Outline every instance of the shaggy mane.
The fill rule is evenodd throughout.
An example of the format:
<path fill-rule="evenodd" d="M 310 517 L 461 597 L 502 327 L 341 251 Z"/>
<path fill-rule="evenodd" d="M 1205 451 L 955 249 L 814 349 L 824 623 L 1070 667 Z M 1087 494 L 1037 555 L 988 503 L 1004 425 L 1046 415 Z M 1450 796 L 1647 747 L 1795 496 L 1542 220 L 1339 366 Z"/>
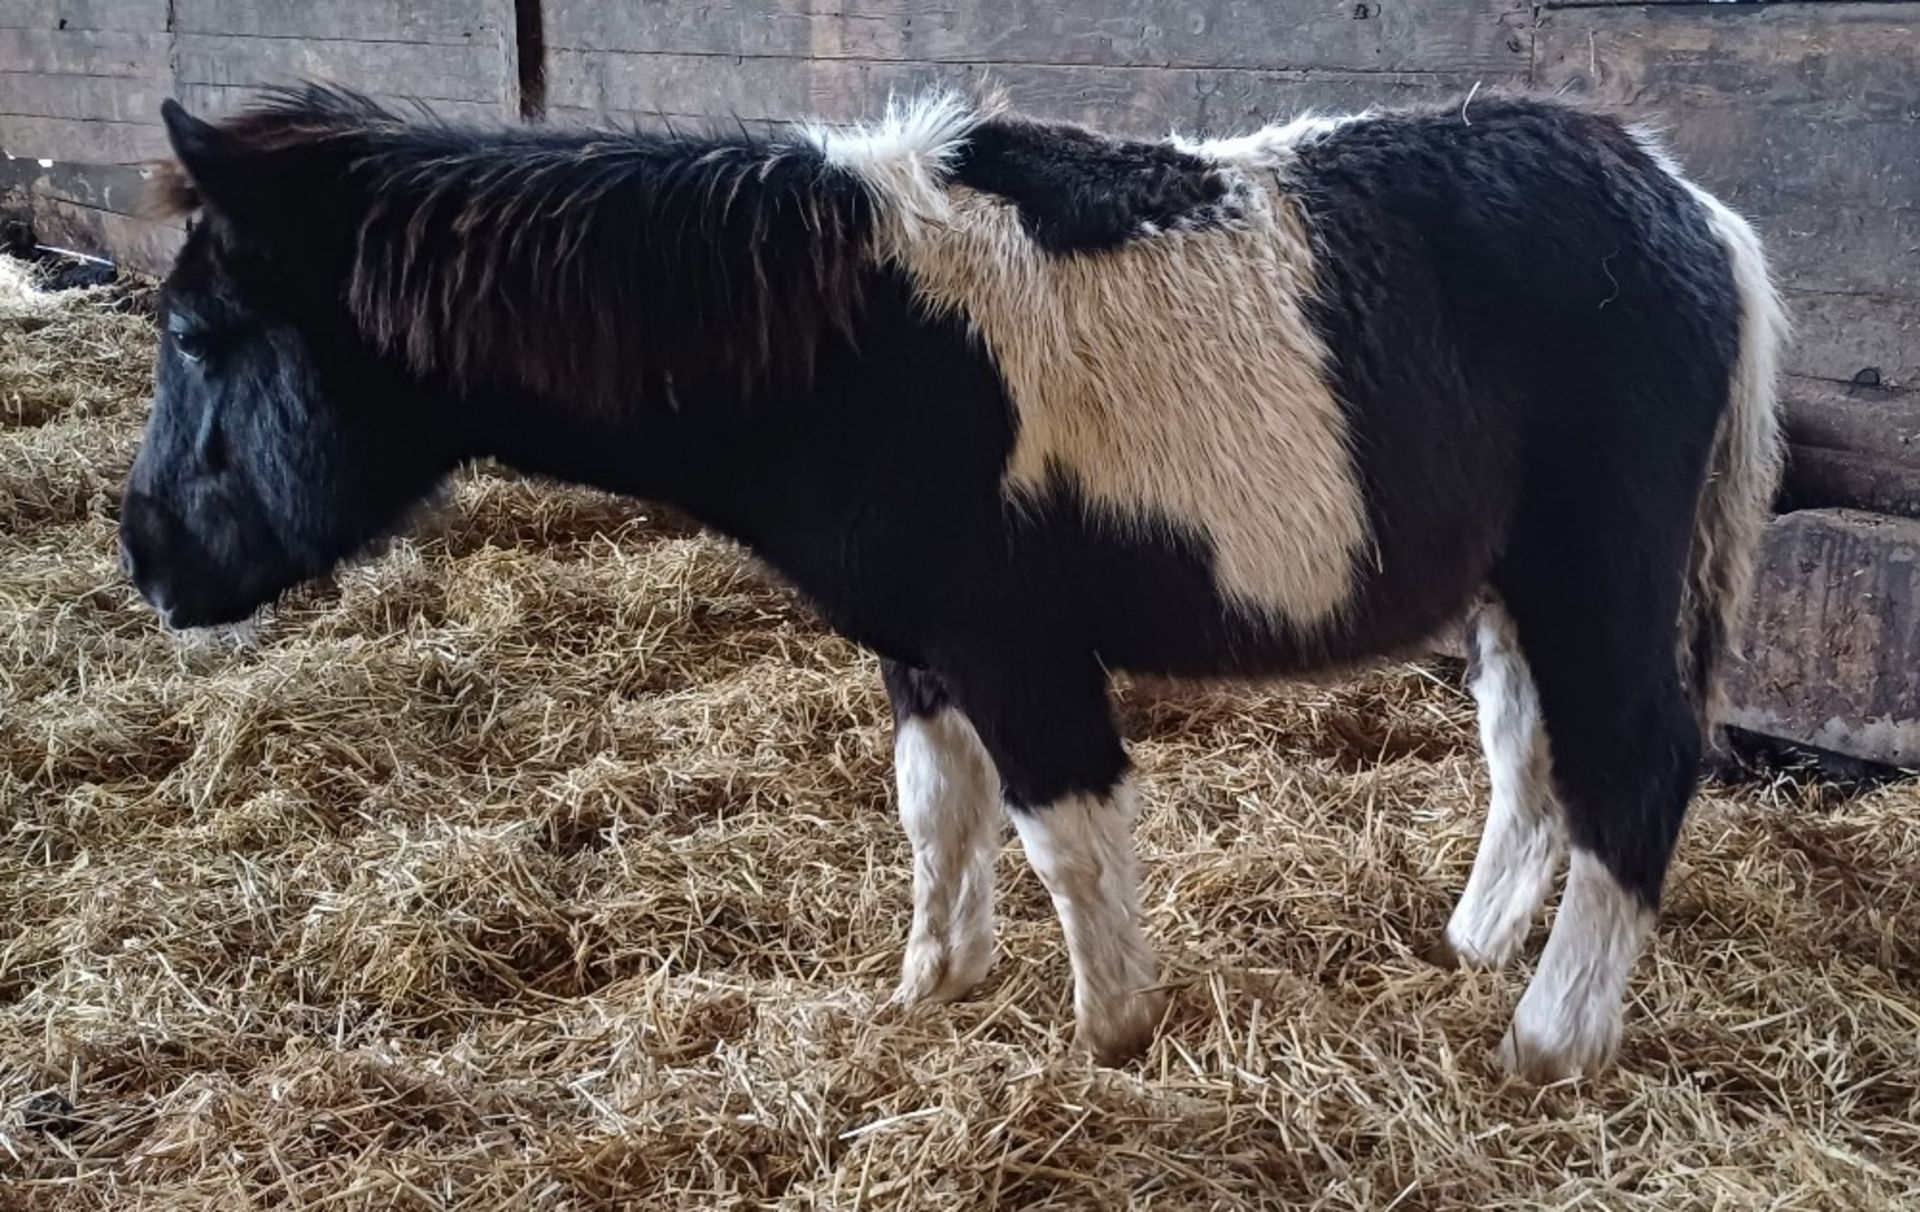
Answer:
<path fill-rule="evenodd" d="M 352 223 L 346 298 L 365 334 L 423 375 L 443 377 L 465 391 L 514 382 L 546 398 L 614 407 L 647 395 L 675 405 L 686 394 L 712 388 L 742 393 L 808 381 L 822 347 L 834 337 L 850 340 L 869 268 L 873 201 L 858 176 L 834 165 L 801 133 L 707 135 L 631 130 L 459 125 L 425 115 L 406 119 L 368 98 L 335 87 L 313 85 L 277 91 L 221 126 L 268 175 L 282 162 L 299 162 L 293 183 L 317 169 L 333 176 L 284 188 L 288 240 Z M 201 203 L 178 171 L 162 175 L 158 192 L 178 213 Z"/>

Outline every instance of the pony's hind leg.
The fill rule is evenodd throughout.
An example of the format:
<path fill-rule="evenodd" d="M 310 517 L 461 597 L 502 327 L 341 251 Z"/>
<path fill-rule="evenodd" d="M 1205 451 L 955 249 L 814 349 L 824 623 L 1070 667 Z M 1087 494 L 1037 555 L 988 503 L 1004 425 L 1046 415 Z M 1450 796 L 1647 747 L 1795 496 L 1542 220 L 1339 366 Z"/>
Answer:
<path fill-rule="evenodd" d="M 1495 599 L 1484 602 L 1474 616 L 1471 684 L 1478 711 L 1479 730 L 1491 788 L 1487 820 L 1469 879 L 1447 927 L 1442 959 L 1480 967 L 1497 967 L 1509 962 L 1525 939 L 1548 892 L 1563 849 L 1562 822 L 1551 784 L 1551 767 L 1538 694 L 1512 620 L 1503 603 Z"/>
<path fill-rule="evenodd" d="M 1542 957 L 1517 1009 L 1501 1051 L 1509 1066 L 1522 1075 L 1542 1082 L 1604 1069 L 1619 1046 L 1625 986 L 1654 925 L 1666 870 L 1697 778 L 1702 736 L 1694 708 L 1683 689 L 1676 654 L 1679 560 L 1675 554 L 1672 577 L 1658 574 L 1662 544 L 1656 534 L 1637 549 L 1646 562 L 1611 558 L 1623 550 L 1599 535 L 1586 542 L 1562 536 L 1556 555 L 1511 569 L 1500 586 L 1537 687 L 1555 787 L 1564 811 L 1571 854 L 1567 883 Z"/>
<path fill-rule="evenodd" d="M 913 917 L 894 1001 L 906 1004 L 962 998 L 987 976 L 994 960 L 993 865 L 1001 835 L 1002 809 L 998 776 L 972 725 L 950 701 L 941 682 L 931 674 L 886 660 L 882 669 L 895 720 L 895 763 L 899 814 L 913 851 Z"/>

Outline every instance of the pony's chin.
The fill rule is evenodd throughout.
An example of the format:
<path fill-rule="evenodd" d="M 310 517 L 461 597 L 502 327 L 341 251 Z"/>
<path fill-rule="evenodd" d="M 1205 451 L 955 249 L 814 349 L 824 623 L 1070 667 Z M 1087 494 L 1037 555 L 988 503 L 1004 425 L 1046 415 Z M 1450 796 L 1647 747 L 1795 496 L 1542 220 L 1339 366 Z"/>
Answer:
<path fill-rule="evenodd" d="M 242 617 L 211 621 L 179 620 L 171 610 L 158 612 L 163 631 L 177 644 L 189 650 L 211 649 L 226 650 L 244 650 L 255 646 L 260 640 L 263 628 L 271 616 L 271 605 L 261 605 Z"/>
<path fill-rule="evenodd" d="M 208 641 L 225 644 L 250 643 L 255 637 L 260 625 L 269 614 L 278 595 L 254 601 L 213 604 L 203 602 L 185 603 L 169 602 L 162 593 L 147 595 L 148 603 L 154 611 L 163 631 L 177 640 L 193 643 Z"/>

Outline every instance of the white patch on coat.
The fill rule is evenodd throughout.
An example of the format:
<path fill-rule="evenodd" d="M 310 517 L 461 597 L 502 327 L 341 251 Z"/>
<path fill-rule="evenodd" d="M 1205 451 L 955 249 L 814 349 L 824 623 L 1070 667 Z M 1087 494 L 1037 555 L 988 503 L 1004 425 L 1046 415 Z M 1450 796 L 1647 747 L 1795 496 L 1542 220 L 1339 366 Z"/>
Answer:
<path fill-rule="evenodd" d="M 1012 203 L 945 182 L 940 172 L 969 123 L 943 108 L 938 121 L 890 117 L 867 135 L 821 145 L 866 180 L 881 206 L 875 253 L 905 270 L 934 312 L 958 316 L 983 338 L 1019 412 L 1019 430 L 1003 483 L 1015 502 L 1047 495 L 1056 474 L 1075 482 L 1095 519 L 1114 530 L 1149 535 L 1166 526 L 1210 545 L 1216 582 L 1229 601 L 1251 616 L 1308 630 L 1333 620 L 1351 600 L 1359 564 L 1372 553 L 1372 537 L 1342 409 L 1327 384 L 1329 356 L 1302 309 L 1315 284 L 1314 248 L 1300 208 L 1269 165 L 1287 140 L 1310 136 L 1328 120 L 1312 119 L 1237 140 L 1186 145 L 1217 164 L 1231 191 L 1223 224 L 1192 228 L 1176 225 L 1099 254 L 1051 255 L 1030 240 Z M 940 138 L 896 132 L 938 130 Z"/>
<path fill-rule="evenodd" d="M 1726 250 L 1740 303 L 1739 351 L 1730 386 L 1729 407 L 1715 433 L 1708 479 L 1697 509 L 1687 591 L 1687 619 L 1700 610 L 1716 614 L 1725 646 L 1734 648 L 1749 598 L 1760 546 L 1784 468 L 1785 448 L 1777 389 L 1781 354 L 1790 334 L 1787 312 L 1771 278 L 1763 245 L 1750 223 L 1688 179 L 1651 129 L 1637 126 L 1630 133 L 1659 167 L 1680 182 L 1703 209 L 1709 225 Z M 1716 714 L 1718 686 L 1712 686 L 1702 707 L 1707 715 Z M 1683 624 L 1681 662 L 1686 668 L 1691 627 Z"/>
<path fill-rule="evenodd" d="M 1539 966 L 1519 1004 L 1501 1050 L 1503 1060 L 1517 1075 L 1543 1082 L 1598 1073 L 1619 1049 L 1624 995 L 1633 968 L 1655 923 L 1656 915 L 1642 900 L 1623 887 L 1599 857 L 1577 846 L 1573 849 L 1566 889 Z"/>
<path fill-rule="evenodd" d="M 1477 664 L 1472 688 L 1478 707 L 1479 730 L 1492 788 L 1488 816 L 1470 877 L 1445 932 L 1449 948 L 1457 960 L 1474 966 L 1499 967 L 1510 960 L 1525 940 L 1562 857 L 1562 819 L 1551 782 L 1551 764 L 1538 695 L 1509 613 L 1498 602 L 1485 604 L 1476 616 Z"/>
<path fill-rule="evenodd" d="M 911 231 L 923 221 L 936 221 L 947 216 L 944 178 L 970 132 L 993 112 L 971 106 L 953 93 L 932 92 L 904 100 L 890 95 L 884 117 L 876 123 L 835 127 L 819 123 L 802 126 L 801 135 L 818 148 L 829 163 L 857 174 L 877 198 L 885 199 L 893 206 L 892 218 Z"/>
<path fill-rule="evenodd" d="M 895 758 L 899 815 L 913 851 L 913 917 L 895 1001 L 905 1004 L 951 1000 L 964 996 L 988 974 L 994 958 L 994 861 L 1001 837 L 1001 799 L 998 775 L 972 724 L 956 710 L 946 709 L 929 718 L 906 718 L 896 731 Z"/>
<path fill-rule="evenodd" d="M 1080 1042 L 1101 1062 L 1114 1063 L 1136 1056 L 1148 1046 L 1165 1002 L 1156 987 L 1158 965 L 1141 929 L 1137 866 L 1132 836 L 1136 802 L 1130 785 L 1123 783 L 1107 796 L 1073 794 L 1044 807 L 1011 812 L 1031 866 L 1049 892 L 1063 928 L 1074 974 L 1076 1018 Z"/>
<path fill-rule="evenodd" d="M 1250 170 L 1282 170 L 1299 146 L 1332 133 L 1347 125 L 1365 119 L 1371 111 L 1346 115 L 1325 115 L 1313 112 L 1304 113 L 1283 124 L 1274 124 L 1246 134 L 1215 139 L 1193 140 L 1176 133 L 1169 135 L 1168 142 L 1176 149 L 1193 156 Z"/>

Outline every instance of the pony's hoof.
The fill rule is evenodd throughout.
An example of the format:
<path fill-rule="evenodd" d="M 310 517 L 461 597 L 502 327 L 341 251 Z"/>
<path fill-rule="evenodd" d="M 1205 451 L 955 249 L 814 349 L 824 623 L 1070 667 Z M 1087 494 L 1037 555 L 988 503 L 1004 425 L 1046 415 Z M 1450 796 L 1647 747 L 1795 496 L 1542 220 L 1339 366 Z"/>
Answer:
<path fill-rule="evenodd" d="M 1605 1072 L 1618 1052 L 1620 1033 L 1618 1023 L 1585 1025 L 1560 1023 L 1528 1023 L 1524 1003 L 1501 1042 L 1498 1055 L 1502 1067 L 1514 1076 L 1535 1084 L 1544 1085 L 1572 1078 L 1591 1078 Z"/>
<path fill-rule="evenodd" d="M 901 980 L 891 999 L 894 1004 L 902 1006 L 950 1002 L 963 999 L 985 980 L 991 970 L 994 956 L 991 945 L 954 948 L 938 938 L 909 939 L 903 960 Z"/>
<path fill-rule="evenodd" d="M 1117 1067 L 1137 1059 L 1147 1051 L 1156 1035 L 1169 1000 L 1164 992 L 1155 990 L 1132 994 L 1092 1012 L 1082 1012 L 1078 1021 L 1076 1043 L 1090 1053 L 1096 1062 L 1106 1067 Z"/>

